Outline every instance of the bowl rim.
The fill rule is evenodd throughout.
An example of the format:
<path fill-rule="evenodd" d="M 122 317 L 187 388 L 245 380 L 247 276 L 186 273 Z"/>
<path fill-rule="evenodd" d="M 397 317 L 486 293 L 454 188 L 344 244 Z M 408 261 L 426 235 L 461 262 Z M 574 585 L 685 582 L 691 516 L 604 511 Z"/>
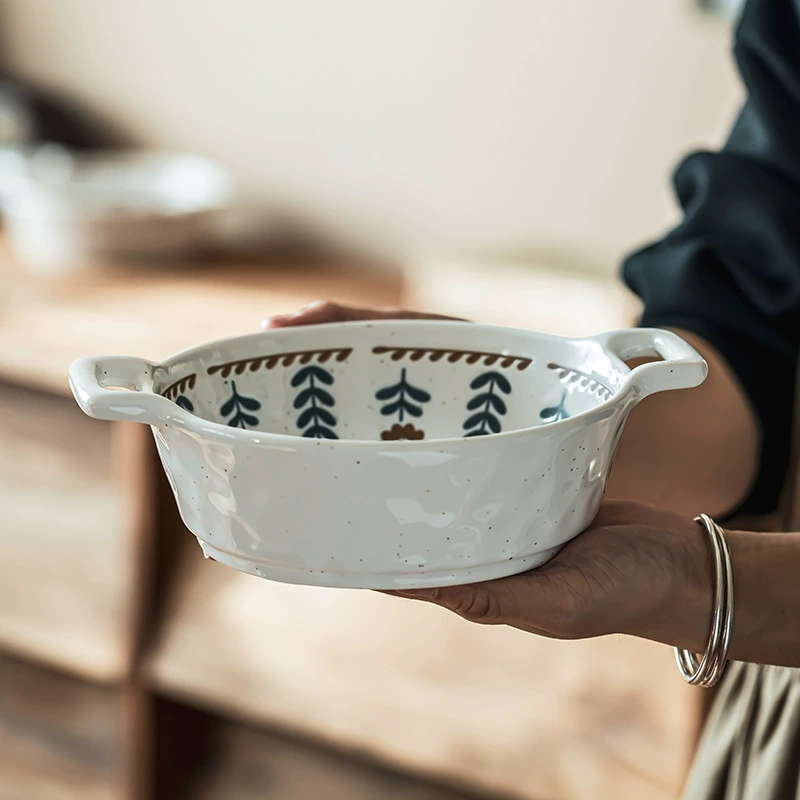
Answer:
<path fill-rule="evenodd" d="M 440 437 L 416 440 L 346 439 L 317 439 L 294 434 L 276 433 L 254 429 L 232 428 L 225 424 L 208 420 L 173 403 L 179 413 L 169 418 L 169 424 L 153 426 L 158 428 L 171 427 L 177 422 L 187 429 L 206 435 L 260 445 L 276 445 L 313 448 L 326 444 L 332 449 L 355 448 L 406 450 L 428 450 L 436 446 L 468 448 L 543 431 L 548 433 L 582 425 L 590 425 L 613 414 L 630 390 L 627 378 L 634 371 L 593 337 L 567 337 L 533 331 L 522 328 L 461 320 L 435 319 L 375 319 L 371 320 L 353 320 L 265 330 L 211 341 L 184 349 L 154 364 L 154 368 L 168 369 L 171 362 L 196 356 L 198 351 L 224 344 L 233 344 L 277 332 L 314 329 L 318 330 L 352 328 L 368 329 L 382 326 L 417 327 L 424 325 L 455 328 L 467 326 L 501 334 L 510 333 L 522 334 L 538 340 L 556 341 L 570 344 L 589 343 L 603 351 L 625 373 L 625 379 L 611 397 L 595 406 L 562 420 L 473 437 Z"/>

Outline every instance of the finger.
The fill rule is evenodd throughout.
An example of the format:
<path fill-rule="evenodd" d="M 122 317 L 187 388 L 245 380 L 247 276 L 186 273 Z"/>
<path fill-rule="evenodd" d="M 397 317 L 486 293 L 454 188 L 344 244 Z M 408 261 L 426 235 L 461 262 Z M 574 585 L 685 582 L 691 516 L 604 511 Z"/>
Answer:
<path fill-rule="evenodd" d="M 462 586 L 409 590 L 396 590 L 395 594 L 407 598 L 432 602 L 447 609 L 472 622 L 483 624 L 510 624 L 518 627 L 536 625 L 534 618 L 546 613 L 554 605 L 549 581 L 546 575 L 529 572 L 518 576 Z"/>
<path fill-rule="evenodd" d="M 341 305 L 329 301 L 319 300 L 297 311 L 287 314 L 276 315 L 269 318 L 262 323 L 262 328 L 269 329 L 334 322 L 387 319 L 427 319 L 463 321 L 452 317 L 430 314 L 402 309 L 375 309 L 359 308 Z"/>
<path fill-rule="evenodd" d="M 324 300 L 318 300 L 292 313 L 271 317 L 264 326 L 268 328 L 298 326 L 350 321 L 366 320 L 382 318 L 400 318 L 412 313 L 399 310 L 395 311 L 388 311 L 351 307 Z"/>
<path fill-rule="evenodd" d="M 570 633 L 545 626 L 539 626 L 525 621 L 499 620 L 496 624 L 507 624 L 525 632 L 554 639 L 571 639 L 576 637 Z M 435 603 L 437 597 L 441 597 L 436 589 L 434 593 L 430 590 L 376 590 L 380 593 L 402 599 L 410 599 L 420 601 L 426 600 L 442 607 L 446 610 L 450 610 L 444 602 Z"/>
<path fill-rule="evenodd" d="M 317 300 L 304 307 L 293 312 L 271 316 L 262 322 L 262 328 L 268 329 L 310 324 L 318 324 L 328 322 L 342 321 L 348 318 L 348 313 L 353 310 L 325 300 Z"/>

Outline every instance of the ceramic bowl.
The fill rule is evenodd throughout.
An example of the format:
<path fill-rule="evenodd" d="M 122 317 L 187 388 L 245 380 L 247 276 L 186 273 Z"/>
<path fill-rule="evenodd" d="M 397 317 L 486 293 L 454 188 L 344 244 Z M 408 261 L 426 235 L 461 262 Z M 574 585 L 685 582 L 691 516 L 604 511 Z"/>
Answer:
<path fill-rule="evenodd" d="M 645 329 L 626 330 L 584 339 L 563 339 L 521 330 L 459 322 L 384 321 L 281 329 L 216 342 L 188 350 L 158 364 L 131 357 L 81 358 L 69 370 L 73 393 L 86 414 L 106 420 L 131 420 L 149 424 L 185 524 L 197 537 L 207 555 L 236 569 L 278 581 L 327 586 L 375 588 L 442 586 L 497 578 L 539 566 L 588 525 L 596 513 L 623 425 L 634 404 L 652 392 L 696 386 L 705 379 L 706 363 L 690 346 L 671 332 Z M 630 370 L 623 361 L 646 354 L 664 359 Z"/>

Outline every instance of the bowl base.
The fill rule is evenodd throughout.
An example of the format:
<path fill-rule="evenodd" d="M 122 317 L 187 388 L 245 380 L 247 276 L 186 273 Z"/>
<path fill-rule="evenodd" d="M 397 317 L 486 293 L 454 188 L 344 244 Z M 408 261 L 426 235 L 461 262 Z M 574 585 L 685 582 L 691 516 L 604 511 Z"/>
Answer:
<path fill-rule="evenodd" d="M 220 563 L 242 572 L 282 583 L 334 588 L 351 588 L 376 590 L 409 589 L 463 585 L 502 578 L 521 573 L 540 566 L 556 555 L 563 545 L 528 555 L 515 557 L 485 565 L 453 570 L 420 570 L 419 575 L 406 572 L 384 572 L 380 573 L 325 571 L 282 567 L 266 562 L 245 558 L 200 541 L 201 546 L 206 556 Z"/>

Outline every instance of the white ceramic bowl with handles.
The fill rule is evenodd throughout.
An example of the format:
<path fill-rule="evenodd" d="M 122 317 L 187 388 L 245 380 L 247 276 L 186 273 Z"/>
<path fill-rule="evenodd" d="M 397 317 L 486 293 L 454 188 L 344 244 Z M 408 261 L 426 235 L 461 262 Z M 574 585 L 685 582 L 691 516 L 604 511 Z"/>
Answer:
<path fill-rule="evenodd" d="M 515 329 L 466 323 L 416 320 L 345 323 L 276 330 L 215 342 L 188 350 L 158 364 L 131 357 L 84 358 L 71 365 L 69 383 L 84 412 L 105 420 L 132 420 L 152 425 L 159 453 L 185 523 L 209 556 L 236 569 L 279 581 L 336 587 L 403 588 L 461 584 L 507 576 L 541 565 L 588 525 L 596 513 L 623 425 L 635 404 L 653 392 L 697 386 L 708 370 L 701 356 L 675 334 L 664 330 L 632 329 L 572 340 Z M 623 361 L 639 356 L 659 356 L 663 359 L 630 370 Z"/>

